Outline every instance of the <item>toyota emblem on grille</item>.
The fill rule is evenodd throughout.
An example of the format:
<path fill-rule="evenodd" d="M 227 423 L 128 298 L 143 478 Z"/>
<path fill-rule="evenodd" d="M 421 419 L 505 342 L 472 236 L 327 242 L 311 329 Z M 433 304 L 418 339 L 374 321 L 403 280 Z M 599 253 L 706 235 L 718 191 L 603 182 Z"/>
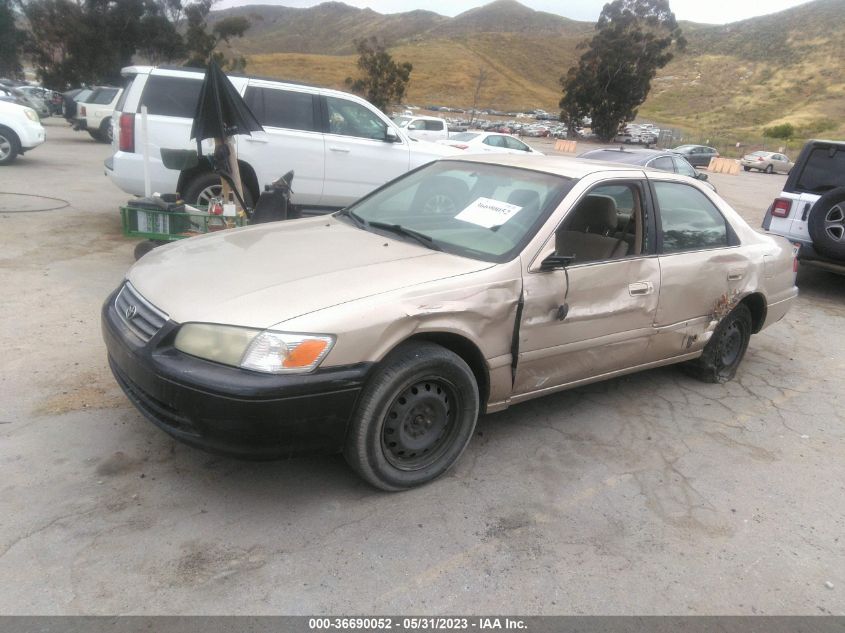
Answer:
<path fill-rule="evenodd" d="M 130 304 L 125 310 L 124 314 L 127 320 L 131 320 L 135 317 L 137 313 L 137 309 L 135 305 Z"/>

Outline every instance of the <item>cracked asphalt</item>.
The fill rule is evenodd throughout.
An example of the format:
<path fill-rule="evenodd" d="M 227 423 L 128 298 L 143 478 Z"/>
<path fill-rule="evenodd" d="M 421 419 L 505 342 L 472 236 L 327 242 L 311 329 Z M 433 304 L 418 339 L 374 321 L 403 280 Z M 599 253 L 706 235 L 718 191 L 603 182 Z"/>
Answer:
<path fill-rule="evenodd" d="M 0 328 L 0 614 L 449 614 L 845 614 L 845 397 L 845 278 L 807 268 L 799 273 L 800 298 L 786 319 L 753 338 L 737 379 L 726 385 L 703 385 L 669 366 L 532 401 L 481 419 L 477 434 L 458 466 L 435 484 L 401 494 L 380 493 L 355 478 L 339 456 L 256 464 L 217 457 L 178 444 L 150 425 L 128 404 L 109 374 L 99 330 L 99 307 L 133 261 L 133 242 L 122 238 L 117 206 L 127 198 L 101 174 L 109 149 L 49 118 L 47 143 L 0 172 L 0 268 L 3 285 Z M 785 177 L 744 174 L 710 176 L 721 192 L 756 227 Z M 69 207 L 55 211 L 12 213 L 2 200 L 5 193 L 39 194 L 69 201 Z M 174 283 L 214 283 L 211 270 L 174 271 Z"/>

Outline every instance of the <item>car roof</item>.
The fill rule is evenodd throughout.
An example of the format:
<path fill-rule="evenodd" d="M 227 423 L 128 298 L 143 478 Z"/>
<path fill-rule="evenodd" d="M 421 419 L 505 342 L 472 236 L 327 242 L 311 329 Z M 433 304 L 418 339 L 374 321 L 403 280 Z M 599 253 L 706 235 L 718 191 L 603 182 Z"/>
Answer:
<path fill-rule="evenodd" d="M 590 174 L 601 172 L 630 172 L 632 167 L 628 164 L 589 160 L 582 160 L 576 157 L 562 156 L 545 156 L 534 154 L 512 154 L 496 153 L 446 157 L 440 160 L 484 163 L 532 170 L 565 177 L 579 179 Z M 647 168 L 645 170 L 660 174 L 669 173 Z"/>
<path fill-rule="evenodd" d="M 587 151 L 578 157 L 593 160 L 600 160 L 610 162 L 617 162 L 640 165 L 645 163 L 659 156 L 675 156 L 675 152 L 651 149 L 625 149 L 604 148 Z"/>

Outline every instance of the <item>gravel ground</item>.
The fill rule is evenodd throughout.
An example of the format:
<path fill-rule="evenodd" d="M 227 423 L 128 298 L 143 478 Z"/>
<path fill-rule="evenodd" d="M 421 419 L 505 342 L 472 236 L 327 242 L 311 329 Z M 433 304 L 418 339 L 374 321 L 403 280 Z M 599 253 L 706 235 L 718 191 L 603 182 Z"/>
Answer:
<path fill-rule="evenodd" d="M 476 436 L 458 466 L 437 483 L 403 494 L 380 494 L 353 476 L 339 456 L 256 464 L 217 457 L 177 444 L 144 420 L 126 401 L 108 371 L 99 329 L 99 306 L 132 263 L 133 242 L 122 238 L 117 206 L 127 198 L 103 176 L 102 163 L 110 149 L 50 118 L 47 143 L 0 172 L 0 262 L 4 297 L 0 305 L 0 467 L 0 614 L 312 614 L 316 613 L 757 614 L 845 614 L 844 487 L 845 285 L 842 278 L 809 268 L 799 273 L 801 297 L 786 319 L 754 338 L 735 382 L 704 386 L 669 366 L 532 401 L 482 419 Z M 785 177 L 742 173 L 736 176 L 713 175 L 710 180 L 753 226 L 782 185 Z M 205 283 L 207 272 L 183 270 L 181 283 Z M 54 211 L 15 213 L 8 209 L 56 206 L 69 205 Z M 58 201 L 14 198 L 9 193 L 50 196 Z"/>

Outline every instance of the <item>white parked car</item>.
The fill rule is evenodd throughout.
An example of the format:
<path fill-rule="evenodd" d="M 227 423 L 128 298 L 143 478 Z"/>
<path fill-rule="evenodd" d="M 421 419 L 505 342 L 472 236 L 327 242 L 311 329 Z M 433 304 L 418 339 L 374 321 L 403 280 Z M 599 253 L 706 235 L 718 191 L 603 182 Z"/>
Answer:
<path fill-rule="evenodd" d="M 236 137 L 238 158 L 247 200 L 257 200 L 261 188 L 292 169 L 295 173 L 294 203 L 305 207 L 328 209 L 346 206 L 392 179 L 428 162 L 457 151 L 432 143 L 411 140 L 403 130 L 370 103 L 352 94 L 310 86 L 232 75 L 230 79 L 266 131 Z M 128 193 L 140 195 L 144 194 L 143 142 L 141 131 L 141 108 L 146 105 L 148 126 L 148 151 L 152 191 L 162 193 L 179 192 L 187 202 L 202 202 L 220 191 L 220 181 L 206 161 L 192 168 L 179 171 L 166 168 L 161 159 L 160 149 L 194 149 L 197 143 L 190 139 L 191 126 L 204 74 L 198 69 L 136 66 L 122 69 L 129 81 L 115 108 L 113 119 L 113 155 L 105 161 L 106 173 L 116 185 Z M 205 141 L 202 151 L 212 153 L 212 141 Z"/>
<path fill-rule="evenodd" d="M 436 141 L 450 138 L 447 121 L 438 117 L 420 116 L 412 116 L 404 115 L 394 118 L 394 122 L 407 132 L 408 136 L 419 140 Z"/>
<path fill-rule="evenodd" d="M 95 88 L 85 100 L 77 102 L 77 115 L 74 125 L 74 130 L 86 130 L 96 140 L 106 143 L 112 143 L 113 129 L 111 122 L 114 109 L 123 91 L 121 88 L 104 86 Z"/>
<path fill-rule="evenodd" d="M 527 154 L 542 155 L 542 153 L 535 150 L 519 139 L 509 134 L 482 132 L 465 132 L 452 135 L 449 140 L 440 140 L 440 144 L 450 146 L 471 153 L 490 153 Z"/>
<path fill-rule="evenodd" d="M 12 163 L 18 155 L 35 148 L 46 140 L 46 134 L 36 111 L 29 107 L 10 102 L 0 100 L 0 165 L 7 165 Z"/>

